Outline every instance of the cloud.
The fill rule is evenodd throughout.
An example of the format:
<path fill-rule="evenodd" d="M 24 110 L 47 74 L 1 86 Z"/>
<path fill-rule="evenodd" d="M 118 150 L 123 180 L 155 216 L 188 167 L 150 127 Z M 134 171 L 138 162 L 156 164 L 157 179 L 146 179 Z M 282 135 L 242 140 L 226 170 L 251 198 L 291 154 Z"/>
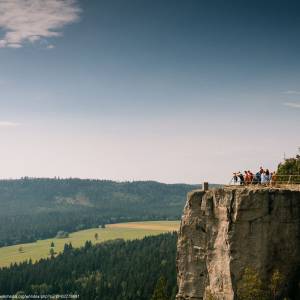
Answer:
<path fill-rule="evenodd" d="M 300 91 L 290 90 L 286 90 L 288 91 L 283 92 L 284 94 L 295 95 L 300 95 Z"/>
<path fill-rule="evenodd" d="M 81 11 L 76 0 L 0 0 L 0 27 L 4 32 L 4 36 L 0 40 L 0 48 L 21 48 L 26 43 L 34 43 L 43 39 L 58 37 L 62 35 L 61 29 L 66 25 L 70 24 L 79 20 L 79 16 Z"/>
<path fill-rule="evenodd" d="M 20 124 L 15 122 L 5 121 L 0 121 L 0 128 L 9 128 L 16 127 L 20 126 Z"/>
<path fill-rule="evenodd" d="M 289 102 L 285 102 L 284 104 L 283 102 L 283 105 L 293 108 L 295 108 L 300 109 L 300 103 Z"/>
<path fill-rule="evenodd" d="M 55 47 L 55 46 L 51 44 L 46 47 L 48 49 L 54 49 Z"/>

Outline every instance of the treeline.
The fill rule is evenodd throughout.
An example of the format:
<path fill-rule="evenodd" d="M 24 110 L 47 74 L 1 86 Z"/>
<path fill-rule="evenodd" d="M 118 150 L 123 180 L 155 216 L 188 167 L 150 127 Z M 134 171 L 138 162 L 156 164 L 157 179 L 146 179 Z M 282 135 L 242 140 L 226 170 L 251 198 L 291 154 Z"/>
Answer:
<path fill-rule="evenodd" d="M 0 294 L 39 294 L 78 294 L 80 299 L 123 300 L 150 300 L 153 295 L 157 294 L 157 289 L 161 289 L 168 299 L 174 299 L 177 291 L 175 262 L 176 256 L 176 246 L 177 236 L 175 232 L 152 237 L 147 237 L 141 240 L 127 241 L 119 240 L 111 241 L 92 246 L 91 242 L 87 242 L 83 248 L 76 249 L 69 245 L 65 245 L 63 253 L 54 258 L 43 259 L 34 265 L 31 261 L 0 269 Z"/>
<path fill-rule="evenodd" d="M 34 241 L 55 236 L 57 232 L 61 230 L 70 232 L 82 229 L 101 226 L 103 224 L 134 221 L 166 219 L 173 220 L 180 218 L 185 201 L 187 192 L 198 187 L 193 185 L 177 184 L 164 184 L 152 181 L 142 182 L 117 182 L 102 180 L 58 179 L 36 178 L 38 179 L 24 178 L 19 180 L 0 180 L 0 247 L 15 244 Z"/>

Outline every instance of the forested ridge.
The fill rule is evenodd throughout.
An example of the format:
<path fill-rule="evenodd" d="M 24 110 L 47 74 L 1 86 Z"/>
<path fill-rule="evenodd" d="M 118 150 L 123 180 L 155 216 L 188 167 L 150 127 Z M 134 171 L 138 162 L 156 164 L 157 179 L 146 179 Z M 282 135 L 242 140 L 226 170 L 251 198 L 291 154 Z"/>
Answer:
<path fill-rule="evenodd" d="M 103 224 L 132 221 L 153 220 L 161 220 L 165 219 L 174 220 L 180 218 L 185 201 L 187 192 L 198 187 L 194 185 L 178 184 L 164 184 L 152 181 L 118 182 L 103 180 L 93 180 L 71 179 L 24 178 L 19 180 L 0 180 L 0 247 L 15 244 L 23 243 L 53 237 L 61 230 L 70 232 L 88 228 L 97 227 Z"/>
<path fill-rule="evenodd" d="M 161 289 L 168 299 L 174 299 L 176 294 L 176 269 L 175 265 L 177 233 L 170 233 L 152 237 L 147 237 L 141 240 L 127 241 L 115 240 L 92 246 L 91 242 L 86 242 L 85 246 L 79 249 L 75 249 L 70 245 L 66 245 L 63 253 L 54 258 L 44 259 L 35 264 L 27 262 L 0 269 L 0 294 L 71 294 L 78 294 L 80 299 L 123 300 L 150 300 L 156 289 Z"/>

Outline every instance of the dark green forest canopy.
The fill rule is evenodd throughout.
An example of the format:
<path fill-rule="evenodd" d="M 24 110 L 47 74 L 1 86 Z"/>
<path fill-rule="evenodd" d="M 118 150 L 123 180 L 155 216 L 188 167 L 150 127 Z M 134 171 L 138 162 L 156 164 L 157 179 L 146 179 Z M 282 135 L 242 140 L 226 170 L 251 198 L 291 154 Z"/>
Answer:
<path fill-rule="evenodd" d="M 180 218 L 186 198 L 186 193 L 200 186 L 181 184 L 164 184 L 152 181 L 118 182 L 103 180 L 57 179 L 38 178 L 34 179 L 25 178 L 18 180 L 0 180 L 0 246 L 22 243 L 56 236 L 57 232 L 62 230 L 69 232 L 98 226 L 103 224 L 132 221 L 153 220 L 160 220 L 164 219 L 175 220 Z"/>
<path fill-rule="evenodd" d="M 163 277 L 166 282 L 166 292 L 169 299 L 174 299 L 176 292 L 176 246 L 177 236 L 175 232 L 154 237 L 147 237 L 141 240 L 130 241 L 126 242 L 122 240 L 111 241 L 93 246 L 90 242 L 86 242 L 85 247 L 78 249 L 74 249 L 70 246 L 66 245 L 63 253 L 54 258 L 44 259 L 37 263 L 26 262 L 6 268 L 0 269 L 0 294 L 13 294 L 20 292 L 27 294 L 80 294 L 80 299 L 123 300 L 149 300 L 153 294 L 158 281 Z"/>

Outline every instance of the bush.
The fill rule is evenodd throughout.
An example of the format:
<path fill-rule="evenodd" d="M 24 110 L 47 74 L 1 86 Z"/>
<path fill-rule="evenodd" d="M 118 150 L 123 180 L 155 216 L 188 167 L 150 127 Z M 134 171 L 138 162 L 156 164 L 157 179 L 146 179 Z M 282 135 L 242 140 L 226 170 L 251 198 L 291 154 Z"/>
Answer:
<path fill-rule="evenodd" d="M 242 278 L 239 284 L 238 283 L 238 288 L 237 292 L 239 300 L 268 300 L 272 299 L 274 300 L 279 299 L 283 299 L 282 290 L 285 280 L 284 276 L 277 269 L 273 271 L 271 276 L 269 285 L 267 284 L 264 286 L 257 272 L 250 268 L 246 268 Z"/>
<path fill-rule="evenodd" d="M 270 284 L 269 286 L 272 299 L 274 299 L 274 300 L 278 297 L 284 282 L 284 278 L 282 274 L 278 271 L 280 270 L 275 270 L 272 275 Z"/>
<path fill-rule="evenodd" d="M 267 299 L 264 291 L 263 288 L 262 282 L 257 272 L 251 268 L 246 268 L 241 281 L 239 282 L 237 291 L 238 297 L 239 300 L 263 300 Z"/>

